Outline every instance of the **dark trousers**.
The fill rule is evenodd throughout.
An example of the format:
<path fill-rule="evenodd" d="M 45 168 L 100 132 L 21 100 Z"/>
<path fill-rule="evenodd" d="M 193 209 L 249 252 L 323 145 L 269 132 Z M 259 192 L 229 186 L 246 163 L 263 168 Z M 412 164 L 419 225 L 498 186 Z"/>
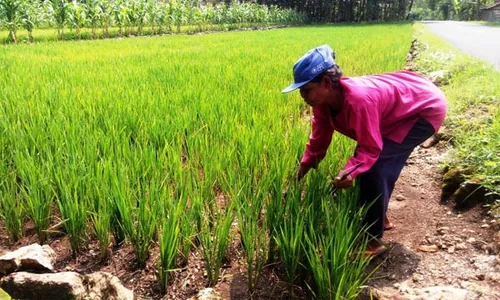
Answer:
<path fill-rule="evenodd" d="M 419 119 L 410 131 L 401 144 L 399 144 L 387 139 L 383 139 L 383 148 L 378 159 L 371 169 L 364 173 L 359 175 L 358 179 L 360 186 L 360 196 L 361 204 L 366 205 L 373 204 L 369 208 L 365 217 L 364 224 L 369 227 L 368 233 L 377 238 L 382 238 L 384 230 L 384 219 L 387 211 L 389 200 L 391 196 L 396 182 L 407 160 L 414 148 L 433 135 L 435 131 L 432 125 L 424 119 Z"/>

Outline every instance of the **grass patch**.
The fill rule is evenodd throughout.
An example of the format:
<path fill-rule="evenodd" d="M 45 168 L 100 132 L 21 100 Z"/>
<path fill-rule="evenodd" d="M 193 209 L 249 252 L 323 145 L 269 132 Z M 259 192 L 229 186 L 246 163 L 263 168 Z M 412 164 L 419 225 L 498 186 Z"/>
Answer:
<path fill-rule="evenodd" d="M 454 48 L 449 44 L 439 39 L 421 24 L 415 24 L 415 31 L 420 42 L 427 45 L 428 49 L 421 52 L 416 61 L 418 71 L 427 74 L 437 70 L 445 70 L 449 75 L 448 84 L 441 86 L 447 97 L 449 105 L 448 115 L 444 125 L 452 132 L 454 146 L 446 163 L 452 166 L 472 167 L 474 171 L 473 176 L 481 179 L 489 189 L 500 192 L 500 105 L 500 74 L 490 64 L 465 54 Z"/>
<path fill-rule="evenodd" d="M 477 23 L 488 26 L 496 27 L 500 27 L 500 21 L 479 21 L 481 22 L 477 22 Z"/>

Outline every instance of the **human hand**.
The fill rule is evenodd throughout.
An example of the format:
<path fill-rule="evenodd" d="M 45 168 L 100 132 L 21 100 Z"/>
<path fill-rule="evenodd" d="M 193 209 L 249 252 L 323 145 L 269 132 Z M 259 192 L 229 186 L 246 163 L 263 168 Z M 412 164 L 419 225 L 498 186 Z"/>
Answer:
<path fill-rule="evenodd" d="M 312 166 L 306 165 L 308 164 L 303 164 L 301 163 L 297 172 L 297 181 L 301 181 L 304 176 L 308 173 L 311 167 Z"/>
<path fill-rule="evenodd" d="M 348 188 L 353 186 L 353 180 L 352 176 L 348 174 L 350 172 L 340 171 L 338 175 L 336 176 L 332 182 L 332 184 L 336 187 L 340 189 L 343 189 Z"/>

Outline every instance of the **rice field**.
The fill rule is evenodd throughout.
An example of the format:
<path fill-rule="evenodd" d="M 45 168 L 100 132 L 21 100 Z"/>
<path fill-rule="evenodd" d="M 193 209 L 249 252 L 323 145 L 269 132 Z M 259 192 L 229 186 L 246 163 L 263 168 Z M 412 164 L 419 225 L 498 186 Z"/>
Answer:
<path fill-rule="evenodd" d="M 172 272 L 189 263 L 190 255 L 195 249 L 203 254 L 206 285 L 213 286 L 220 279 L 222 261 L 234 259 L 228 253 L 234 239 L 239 240 L 244 259 L 249 291 L 254 290 L 263 271 L 269 264 L 282 266 L 285 282 L 306 287 L 312 296 L 323 299 L 355 298 L 366 279 L 361 221 L 364 210 L 357 207 L 355 188 L 340 193 L 334 202 L 328 192 L 330 177 L 337 174 L 353 151 L 355 143 L 336 134 L 324 162 L 301 183 L 294 182 L 296 168 L 307 143 L 310 130 L 310 110 L 297 93 L 283 95 L 279 92 L 293 80 L 291 71 L 294 62 L 309 49 L 322 44 L 330 44 L 337 54 L 337 61 L 348 77 L 402 69 L 411 40 L 411 24 L 388 25 L 291 28 L 267 31 L 218 33 L 193 36 L 177 36 L 70 42 L 50 42 L 31 45 L 0 45 L 0 131 L 0 215 L 12 243 L 22 238 L 25 224 L 32 221 L 40 243 L 50 242 L 53 224 L 61 224 L 60 228 L 69 238 L 76 258 L 92 240 L 98 242 L 102 262 L 114 254 L 111 246 L 132 245 L 138 264 L 144 265 L 150 257 L 152 244 L 159 243 L 157 278 L 164 292 L 168 291 Z"/>

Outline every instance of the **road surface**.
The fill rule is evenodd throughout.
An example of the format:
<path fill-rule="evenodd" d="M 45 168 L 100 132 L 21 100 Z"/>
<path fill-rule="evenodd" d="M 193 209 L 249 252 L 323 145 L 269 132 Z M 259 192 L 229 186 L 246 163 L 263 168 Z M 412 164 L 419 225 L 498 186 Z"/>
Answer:
<path fill-rule="evenodd" d="M 468 22 L 446 21 L 428 21 L 423 23 L 434 33 L 444 40 L 449 42 L 455 47 L 462 51 L 486 61 L 492 64 L 496 69 L 500 71 L 500 27 L 495 27 L 482 25 Z"/>

